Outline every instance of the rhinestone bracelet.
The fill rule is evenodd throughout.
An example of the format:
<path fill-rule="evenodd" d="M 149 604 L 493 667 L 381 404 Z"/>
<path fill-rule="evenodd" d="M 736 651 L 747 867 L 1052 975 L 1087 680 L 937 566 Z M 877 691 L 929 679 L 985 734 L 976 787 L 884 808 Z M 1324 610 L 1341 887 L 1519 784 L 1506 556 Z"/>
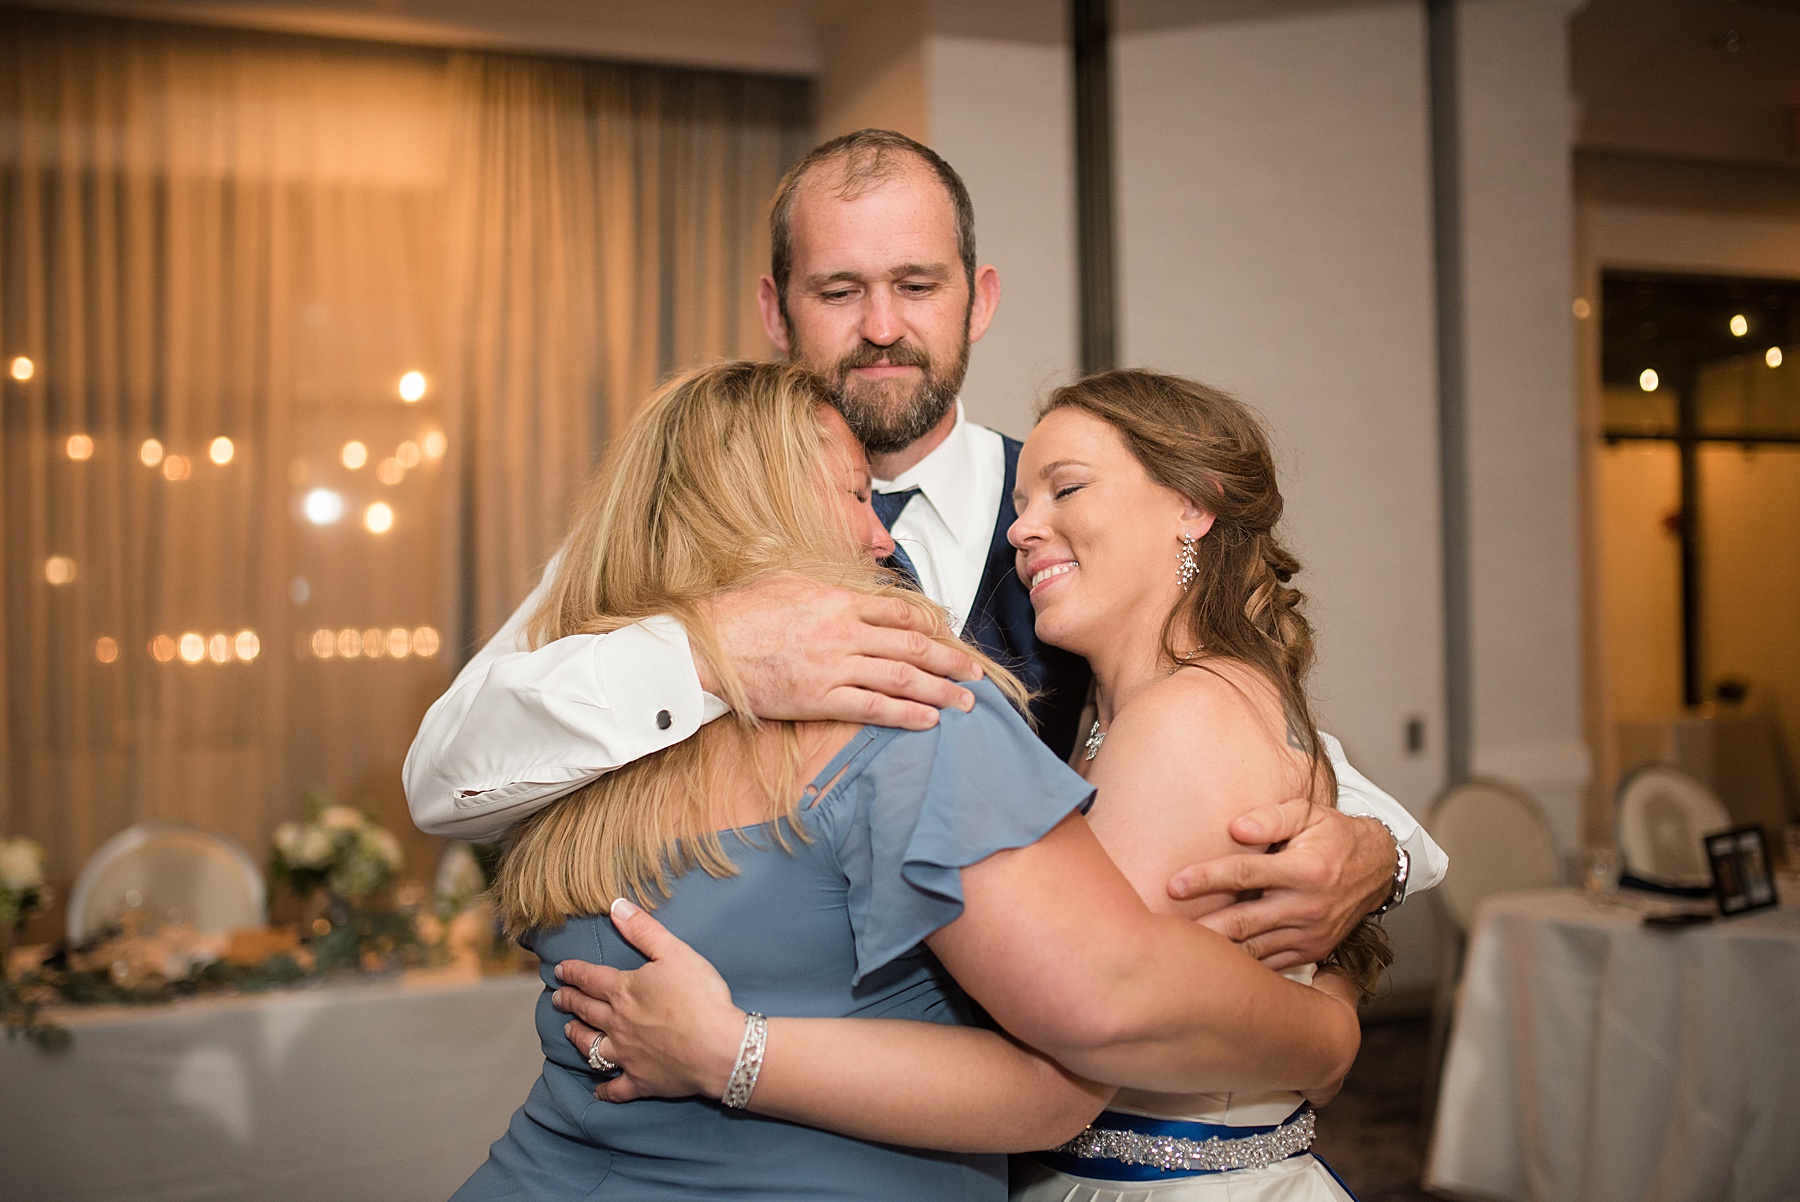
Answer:
<path fill-rule="evenodd" d="M 750 1012 L 747 1016 L 742 1044 L 721 1101 L 728 1108 L 741 1109 L 747 1106 L 756 1084 L 763 1063 L 767 1036 L 767 1018 L 760 1013 Z"/>

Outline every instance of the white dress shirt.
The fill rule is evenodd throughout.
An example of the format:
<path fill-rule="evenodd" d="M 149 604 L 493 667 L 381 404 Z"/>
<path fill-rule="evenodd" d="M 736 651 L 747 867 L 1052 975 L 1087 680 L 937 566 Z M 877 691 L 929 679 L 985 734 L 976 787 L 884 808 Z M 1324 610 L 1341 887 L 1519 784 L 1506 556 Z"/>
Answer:
<path fill-rule="evenodd" d="M 553 559 L 538 586 L 426 713 L 402 771 L 412 818 L 425 832 L 475 841 L 496 837 L 515 823 L 606 772 L 683 740 L 705 723 L 728 712 L 722 701 L 701 690 L 685 632 L 672 618 L 656 618 L 604 635 L 571 635 L 532 651 L 521 636 L 557 568 Z M 875 481 L 877 492 L 921 488 L 897 518 L 891 532 L 912 560 L 924 592 L 944 607 L 959 633 L 968 617 L 985 567 L 1004 488 L 1004 446 L 1000 434 L 966 421 L 959 401 L 956 424 L 943 443 L 894 481 Z M 1338 776 L 1340 811 L 1382 820 L 1411 857 L 1407 895 L 1439 883 L 1448 859 L 1408 811 L 1349 764 L 1337 739 L 1324 735 L 1324 746 Z"/>
<path fill-rule="evenodd" d="M 945 607 L 954 630 L 960 635 L 973 606 L 986 565 L 1004 484 L 1005 456 L 1001 434 L 966 421 L 959 401 L 955 424 L 945 440 L 916 465 L 891 481 L 878 479 L 872 482 L 876 492 L 887 493 L 917 488 L 922 491 L 901 512 L 889 531 L 915 567 L 923 591 Z"/>

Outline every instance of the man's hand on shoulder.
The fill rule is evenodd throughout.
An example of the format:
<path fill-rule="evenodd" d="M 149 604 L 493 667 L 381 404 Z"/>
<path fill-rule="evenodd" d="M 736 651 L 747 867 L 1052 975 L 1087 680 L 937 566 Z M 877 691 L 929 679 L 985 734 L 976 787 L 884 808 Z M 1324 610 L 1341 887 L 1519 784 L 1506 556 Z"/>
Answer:
<path fill-rule="evenodd" d="M 713 599 L 703 606 L 757 716 L 773 720 L 826 720 L 923 730 L 936 725 L 940 708 L 973 709 L 973 693 L 954 682 L 980 679 L 980 670 L 971 657 L 928 636 L 929 624 L 912 606 L 888 597 L 872 597 L 825 585 L 794 574 L 782 574 Z M 702 688 L 717 694 L 717 674 L 696 645 L 695 661 Z"/>
<path fill-rule="evenodd" d="M 1297 799 L 1247 812 L 1230 825 L 1231 838 L 1246 845 L 1286 844 L 1274 854 L 1248 853 L 1222 857 L 1183 869 L 1168 882 L 1168 895 L 1180 901 L 1212 895 L 1254 895 L 1206 915 L 1199 922 L 1241 944 L 1251 954 L 1275 970 L 1320 960 L 1341 942 L 1362 918 L 1381 906 L 1392 894 L 1396 863 L 1395 843 L 1382 823 Z"/>

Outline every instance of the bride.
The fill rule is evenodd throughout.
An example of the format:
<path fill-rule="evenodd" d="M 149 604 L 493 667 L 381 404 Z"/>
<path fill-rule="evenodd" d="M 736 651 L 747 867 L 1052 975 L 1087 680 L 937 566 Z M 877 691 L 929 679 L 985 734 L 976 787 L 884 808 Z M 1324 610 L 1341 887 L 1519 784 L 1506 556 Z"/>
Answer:
<path fill-rule="evenodd" d="M 1013 542 L 1042 639 L 1085 656 L 1095 671 L 1097 719 L 1075 766 L 1098 793 L 1086 823 L 1150 910 L 1195 919 L 1205 908 L 1169 900 L 1162 885 L 1180 866 L 1235 850 L 1225 828 L 1241 812 L 1292 796 L 1335 797 L 1336 787 L 1303 690 L 1314 647 L 1291 577 L 1299 566 L 1274 535 L 1283 507 L 1266 438 L 1250 413 L 1230 396 L 1191 381 L 1144 371 L 1113 371 L 1054 392 L 1020 459 Z M 1310 1152 L 1313 1117 L 1302 1094 L 1271 1079 L 1239 1077 L 1236 1088 L 1175 1092 L 1119 1090 L 1089 1127 L 1053 1151 L 1014 1160 L 1013 1197 L 1034 1202 L 1123 1202 L 1127 1199 L 1344 1199 L 1349 1191 Z M 950 1149 L 974 1146 L 993 1123 L 932 1138 L 929 1115 L 1027 1112 L 1042 1104 L 986 1065 L 965 1059 L 955 1031 L 921 1026 L 902 1040 L 884 1023 L 795 1017 L 768 1020 L 761 1069 L 747 1102 L 751 1111 L 875 1139 Z M 622 933 L 652 960 L 636 973 L 569 965 L 592 1000 L 565 989 L 559 1000 L 580 1015 L 564 1028 L 570 1044 L 623 1071 L 598 1085 L 596 1098 L 617 1103 L 645 1096 L 722 1095 L 741 1068 L 746 1016 L 708 964 L 649 916 L 627 906 L 614 916 Z M 1333 966 L 1366 992 L 1388 957 L 1379 929 L 1366 922 L 1332 955 Z M 962 804 L 980 807 L 986 798 L 974 790 Z"/>
<path fill-rule="evenodd" d="M 1003 1198 L 1007 1151 L 1049 1147 L 1074 1137 L 1099 1112 L 1110 1087 L 1333 1090 L 1354 1057 L 1360 1035 L 1349 999 L 1277 977 L 1217 933 L 1145 907 L 1081 816 L 1095 790 L 1034 738 L 1017 709 L 1018 683 L 991 662 L 968 711 L 949 711 L 927 732 L 754 720 L 734 680 L 720 682 L 737 715 L 558 800 L 514 831 L 496 888 L 503 915 L 545 964 L 536 1021 L 546 1063 L 529 1096 L 457 1198 Z M 866 460 L 819 379 L 792 365 L 732 363 L 691 373 L 668 384 L 615 442 L 532 627 L 536 640 L 618 628 L 652 614 L 675 613 L 704 651 L 712 638 L 703 602 L 775 571 L 795 572 L 936 613 L 937 639 L 954 638 L 933 606 L 876 564 L 893 546 L 870 507 Z M 689 1029 L 729 1046 L 711 1095 L 607 1106 L 592 1094 L 612 1065 L 603 1040 L 568 1043 L 551 966 L 575 958 L 631 968 L 644 962 L 620 935 L 651 905 L 681 947 L 709 1019 Z M 816 1056 L 814 1127 L 779 1121 L 763 1105 L 806 1077 L 793 1022 L 737 1011 L 732 996 L 753 1010 L 850 1038 L 862 1052 Z M 1128 734 L 1108 710 L 1115 749 Z M 1277 1138 L 1290 1143 L 1302 1133 L 1298 1117 Z M 765 1047 L 770 1075 L 757 1084 Z"/>

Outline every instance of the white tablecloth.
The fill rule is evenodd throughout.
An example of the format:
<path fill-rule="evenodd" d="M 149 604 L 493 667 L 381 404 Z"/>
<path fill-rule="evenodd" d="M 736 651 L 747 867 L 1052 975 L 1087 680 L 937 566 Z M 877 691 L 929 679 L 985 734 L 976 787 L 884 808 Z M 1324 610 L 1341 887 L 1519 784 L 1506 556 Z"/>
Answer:
<path fill-rule="evenodd" d="M 1682 1202 L 1707 1199 L 1753 1202 L 1800 1199 L 1800 911 L 1785 909 L 1673 931 L 1644 928 L 1635 910 L 1594 908 L 1575 890 L 1561 890 L 1499 897 L 1482 906 L 1472 938 L 1441 1090 L 1426 1185 L 1453 1195 L 1537 1202 Z"/>
<path fill-rule="evenodd" d="M 63 1009 L 55 1015 L 74 1035 L 70 1050 L 48 1054 L 24 1042 L 0 1039 L 0 1201 L 100 1200 L 295 1202 L 441 1202 L 480 1164 L 542 1067 L 531 1014 L 542 985 L 532 974 L 485 978 L 446 970 L 257 995 L 184 1001 L 160 1008 Z"/>

